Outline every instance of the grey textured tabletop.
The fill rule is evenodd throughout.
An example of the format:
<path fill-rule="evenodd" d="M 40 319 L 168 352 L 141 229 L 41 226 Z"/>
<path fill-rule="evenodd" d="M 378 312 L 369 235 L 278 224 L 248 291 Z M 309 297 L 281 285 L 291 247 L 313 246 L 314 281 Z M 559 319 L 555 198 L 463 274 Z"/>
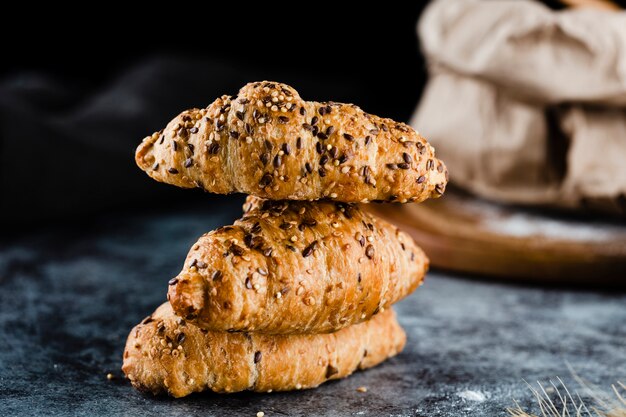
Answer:
<path fill-rule="evenodd" d="M 608 390 L 614 381 L 626 381 L 626 296 L 623 292 L 564 289 L 497 283 L 431 271 L 425 285 L 396 307 L 409 339 L 404 352 L 378 367 L 312 390 L 288 393 L 219 395 L 207 393 L 176 400 L 137 393 L 123 378 L 120 371 L 122 351 L 128 331 L 165 299 L 166 281 L 177 273 L 190 246 L 201 233 L 230 222 L 238 214 L 240 199 L 222 199 L 208 208 L 199 205 L 157 213 L 116 215 L 69 227 L 58 226 L 3 241 L 0 253 L 0 416 L 45 415 L 221 416 L 226 415 L 254 416 L 261 410 L 268 416 L 330 415 L 397 416 L 502 416 L 515 400 L 538 413 L 530 390 L 523 380 L 545 382 L 560 375 L 565 381 L 573 380 L 567 364 L 588 381 Z M 355 390 L 363 385 L 369 389 L 364 393 Z M 116 378 L 108 380 L 106 374 L 111 372 Z"/>

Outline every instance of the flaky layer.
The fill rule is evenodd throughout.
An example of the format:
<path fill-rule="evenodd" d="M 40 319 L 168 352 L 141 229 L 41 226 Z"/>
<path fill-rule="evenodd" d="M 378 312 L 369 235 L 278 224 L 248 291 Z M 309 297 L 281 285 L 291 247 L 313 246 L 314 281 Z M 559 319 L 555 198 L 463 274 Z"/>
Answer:
<path fill-rule="evenodd" d="M 246 390 L 265 392 L 312 388 L 328 380 L 346 377 L 356 370 L 371 367 L 400 352 L 404 347 L 406 336 L 391 310 L 380 313 L 367 322 L 352 326 L 331 334 L 278 336 L 258 334 L 212 332 L 201 329 L 176 316 L 167 302 L 131 331 L 126 345 L 122 370 L 136 388 L 156 394 L 167 393 L 175 397 L 180 397 L 206 390 L 228 393 Z"/>
<path fill-rule="evenodd" d="M 245 215 L 231 226 L 222 227 L 201 237 L 190 251 L 180 274 L 169 282 L 168 299 L 177 314 L 206 329 L 217 331 L 246 331 L 279 334 L 331 332 L 365 320 L 409 294 L 422 282 L 428 266 L 428 259 L 412 238 L 397 228 L 351 204 L 322 201 L 317 202 L 271 201 L 248 196 Z"/>
<path fill-rule="evenodd" d="M 294 89 L 284 84 L 269 82 L 255 82 L 242 87 L 237 97 L 223 96 L 204 109 L 191 109 L 180 114 L 162 130 L 144 139 L 137 149 L 136 160 L 139 167 L 156 180 L 186 188 L 198 187 L 216 193 L 240 192 L 274 200 L 313 200 L 328 198 L 344 202 L 391 201 L 400 202 L 422 201 L 430 197 L 437 197 L 444 192 L 448 177 L 445 165 L 436 158 L 433 147 L 408 125 L 368 114 L 355 105 L 329 102 L 304 102 Z"/>

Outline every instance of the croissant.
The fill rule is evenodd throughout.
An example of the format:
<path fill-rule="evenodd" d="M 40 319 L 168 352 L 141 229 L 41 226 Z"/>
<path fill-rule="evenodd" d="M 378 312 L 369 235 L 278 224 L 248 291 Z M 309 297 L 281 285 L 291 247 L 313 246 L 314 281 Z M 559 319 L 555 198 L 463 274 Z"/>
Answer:
<path fill-rule="evenodd" d="M 351 204 L 323 201 L 316 202 L 272 201 L 248 196 L 245 215 L 231 226 L 222 227 L 201 237 L 191 249 L 180 274 L 169 281 L 168 299 L 176 313 L 201 327 L 214 331 L 246 331 L 278 334 L 331 332 L 365 320 L 409 294 L 422 282 L 428 266 L 428 259 L 412 238 L 397 228 Z"/>
<path fill-rule="evenodd" d="M 382 312 L 367 322 L 348 327 L 332 334 L 307 335 L 275 335 L 214 332 L 205 330 L 188 323 L 174 314 L 169 304 L 165 303 L 132 330 L 127 340 L 122 370 L 136 388 L 156 394 L 165 393 L 178 397 L 205 390 L 228 393 L 246 390 L 265 392 L 312 388 L 326 381 L 346 377 L 356 370 L 369 368 L 400 352 L 405 345 L 406 337 L 392 310 Z"/>
<path fill-rule="evenodd" d="M 313 200 L 327 198 L 342 202 L 390 201 L 399 202 L 418 202 L 443 194 L 448 177 L 445 165 L 435 157 L 434 148 L 408 125 L 368 114 L 355 105 L 330 102 L 308 102 L 301 99 L 296 90 L 287 85 L 273 82 L 254 82 L 242 87 L 237 97 L 223 96 L 204 109 L 192 109 L 183 112 L 170 122 L 165 129 L 145 138 L 136 150 L 136 161 L 139 167 L 155 180 L 186 188 L 198 187 L 210 192 L 221 194 L 239 192 L 275 200 Z"/>

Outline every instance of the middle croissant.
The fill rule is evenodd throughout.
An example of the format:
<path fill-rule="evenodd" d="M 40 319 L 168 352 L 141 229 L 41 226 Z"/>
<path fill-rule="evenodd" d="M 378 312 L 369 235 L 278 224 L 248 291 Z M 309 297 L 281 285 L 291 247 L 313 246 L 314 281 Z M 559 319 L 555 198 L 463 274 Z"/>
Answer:
<path fill-rule="evenodd" d="M 364 321 L 411 293 L 421 283 L 428 268 L 428 259 L 411 237 L 394 226 L 352 204 L 327 201 L 307 202 L 265 200 L 249 196 L 244 206 L 244 216 L 231 226 L 224 226 L 202 236 L 190 251 L 180 274 L 169 282 L 168 300 L 177 314 L 203 328 L 214 331 L 243 331 L 276 334 L 333 332 L 350 325 Z"/>

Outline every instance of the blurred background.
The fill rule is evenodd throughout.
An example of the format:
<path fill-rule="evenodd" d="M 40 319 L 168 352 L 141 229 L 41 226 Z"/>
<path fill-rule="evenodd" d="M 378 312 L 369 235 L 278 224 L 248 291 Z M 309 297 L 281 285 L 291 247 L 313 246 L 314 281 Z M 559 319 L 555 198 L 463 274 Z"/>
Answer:
<path fill-rule="evenodd" d="M 373 113 L 407 121 L 414 109 L 425 82 L 425 63 L 419 52 L 415 24 L 424 6 L 420 1 L 403 6 L 390 4 L 377 8 L 305 6 L 306 13 L 295 13 L 292 7 L 258 7 L 243 11 L 240 4 L 222 4 L 202 10 L 153 6 L 140 18 L 108 10 L 94 19 L 36 19 L 27 23 L 41 35 L 25 39 L 3 27 L 3 55 L 0 71 L 0 172 L 2 221 L 5 227 L 36 228 L 45 221 L 74 219 L 114 209 L 147 208 L 201 198 L 209 200 L 214 197 L 154 183 L 134 165 L 134 149 L 146 134 L 159 129 L 183 109 L 208 106 L 218 95 L 234 94 L 247 82 L 267 79 L 289 83 L 306 99 L 352 102 Z M 71 30 L 56 30 L 67 24 Z"/>

